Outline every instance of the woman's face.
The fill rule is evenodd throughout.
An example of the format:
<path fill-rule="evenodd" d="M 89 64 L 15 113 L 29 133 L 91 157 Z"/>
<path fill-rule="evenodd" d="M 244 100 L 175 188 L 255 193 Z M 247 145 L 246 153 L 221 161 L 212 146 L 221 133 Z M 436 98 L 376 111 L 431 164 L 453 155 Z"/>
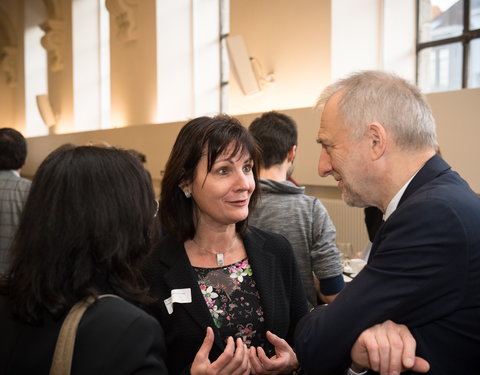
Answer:
<path fill-rule="evenodd" d="M 207 155 L 204 151 L 195 171 L 193 182 L 183 188 L 187 188 L 191 192 L 195 205 L 197 223 L 201 224 L 204 223 L 213 226 L 234 224 L 247 218 L 249 211 L 249 204 L 250 198 L 255 188 L 255 182 L 253 172 L 253 160 L 248 152 L 231 155 L 232 145 L 230 145 L 225 152 L 218 156 L 209 172 L 207 170 Z"/>

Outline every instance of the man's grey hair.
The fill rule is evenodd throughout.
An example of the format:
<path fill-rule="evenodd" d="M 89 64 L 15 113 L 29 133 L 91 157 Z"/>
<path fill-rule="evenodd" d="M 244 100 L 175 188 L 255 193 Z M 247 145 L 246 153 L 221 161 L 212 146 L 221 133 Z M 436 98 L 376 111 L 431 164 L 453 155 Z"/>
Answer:
<path fill-rule="evenodd" d="M 408 150 L 419 150 L 427 147 L 438 148 L 435 122 L 431 110 L 426 101 L 425 97 L 417 87 L 406 80 L 394 74 L 380 71 L 363 71 L 355 73 L 328 86 L 323 90 L 317 103 L 316 108 L 323 111 L 325 105 L 332 95 L 340 91 L 339 112 L 346 125 L 352 128 L 352 139 L 360 139 L 365 133 L 367 125 L 373 122 L 380 123 L 392 136 L 399 147 Z"/>

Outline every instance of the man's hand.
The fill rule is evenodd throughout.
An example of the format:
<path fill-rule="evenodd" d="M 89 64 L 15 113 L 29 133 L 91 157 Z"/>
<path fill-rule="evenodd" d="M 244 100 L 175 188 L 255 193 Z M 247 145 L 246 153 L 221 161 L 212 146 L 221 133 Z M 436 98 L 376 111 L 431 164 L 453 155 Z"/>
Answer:
<path fill-rule="evenodd" d="M 371 369 L 382 374 L 396 375 L 403 371 L 410 370 L 417 372 L 424 373 L 428 372 L 430 367 L 428 362 L 421 358 L 415 356 L 416 342 L 412 335 L 406 326 L 397 324 L 389 320 L 371 327 L 361 333 L 351 350 L 352 365 L 352 369 L 358 372 L 367 368 Z"/>

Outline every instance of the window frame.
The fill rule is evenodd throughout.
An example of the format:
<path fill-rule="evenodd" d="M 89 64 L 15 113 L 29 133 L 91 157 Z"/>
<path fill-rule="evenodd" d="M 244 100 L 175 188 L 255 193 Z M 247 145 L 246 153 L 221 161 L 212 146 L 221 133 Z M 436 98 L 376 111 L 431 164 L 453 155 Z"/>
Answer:
<path fill-rule="evenodd" d="M 416 77 L 417 84 L 419 81 L 419 55 L 421 51 L 427 48 L 435 47 L 460 42 L 462 45 L 463 50 L 462 57 L 462 89 L 467 88 L 468 82 L 468 68 L 469 63 L 468 59 L 469 55 L 470 42 L 474 39 L 480 38 L 480 29 L 469 30 L 470 26 L 470 6 L 471 0 L 463 0 L 463 30 L 462 34 L 458 36 L 426 42 L 420 42 L 420 2 L 423 0 L 417 0 L 416 3 Z"/>

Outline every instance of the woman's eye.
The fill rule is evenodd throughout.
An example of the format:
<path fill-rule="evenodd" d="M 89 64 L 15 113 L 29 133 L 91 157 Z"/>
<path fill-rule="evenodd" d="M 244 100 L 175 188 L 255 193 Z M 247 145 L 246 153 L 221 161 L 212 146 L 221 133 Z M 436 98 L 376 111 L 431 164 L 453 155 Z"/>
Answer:
<path fill-rule="evenodd" d="M 220 168 L 219 170 L 218 168 L 218 172 L 220 175 L 224 175 L 227 174 L 228 171 L 227 168 Z"/>
<path fill-rule="evenodd" d="M 248 165 L 244 166 L 244 172 L 248 172 L 247 173 L 252 171 L 253 166 L 251 165 Z"/>

